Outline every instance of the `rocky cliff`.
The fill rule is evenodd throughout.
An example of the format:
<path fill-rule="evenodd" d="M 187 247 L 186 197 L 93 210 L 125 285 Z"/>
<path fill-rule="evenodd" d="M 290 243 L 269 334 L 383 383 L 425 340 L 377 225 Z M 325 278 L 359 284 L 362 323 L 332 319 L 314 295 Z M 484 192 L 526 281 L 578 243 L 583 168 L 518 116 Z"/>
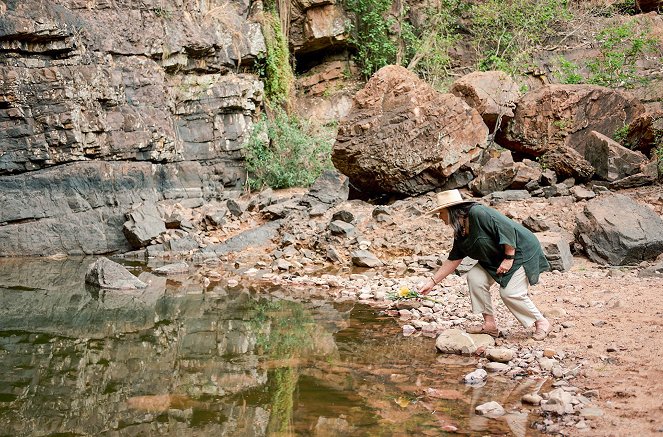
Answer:
<path fill-rule="evenodd" d="M 0 4 L 0 196 L 3 207 L 0 216 L 0 255 L 18 255 L 63 253 L 105 253 L 128 248 L 118 223 L 124 222 L 124 213 L 133 203 L 148 200 L 224 197 L 223 188 L 241 186 L 244 176 L 241 148 L 255 112 L 263 97 L 263 85 L 255 75 L 242 73 L 265 48 L 259 24 L 252 19 L 247 1 L 139 0 L 11 0 Z"/>

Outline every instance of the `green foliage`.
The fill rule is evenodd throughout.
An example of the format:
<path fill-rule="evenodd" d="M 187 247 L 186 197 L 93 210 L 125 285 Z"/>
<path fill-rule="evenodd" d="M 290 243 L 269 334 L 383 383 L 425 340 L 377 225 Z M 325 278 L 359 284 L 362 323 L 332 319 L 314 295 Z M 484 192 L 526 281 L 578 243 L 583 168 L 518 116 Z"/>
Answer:
<path fill-rule="evenodd" d="M 263 115 L 254 128 L 245 147 L 247 169 L 250 176 L 248 185 L 252 188 L 259 188 L 265 185 L 275 188 L 300 187 L 310 186 L 325 169 L 332 168 L 330 156 L 335 136 L 335 126 L 324 126 L 317 129 L 309 123 L 289 114 L 277 107 L 272 118 Z"/>
<path fill-rule="evenodd" d="M 516 74 L 531 66 L 532 54 L 536 47 L 542 44 L 546 38 L 554 34 L 556 28 L 555 24 L 572 18 L 565 0 L 489 0 L 473 5 L 472 14 L 473 19 L 472 28 L 479 57 L 479 70 L 486 70 L 496 69 L 505 71 L 511 74 Z"/>
<path fill-rule="evenodd" d="M 345 8 L 355 14 L 355 20 L 348 23 L 348 29 L 351 35 L 350 41 L 357 49 L 356 59 L 364 76 L 368 77 L 383 66 L 395 63 L 398 49 L 390 37 L 391 29 L 395 22 L 394 18 L 388 18 L 387 15 L 392 5 L 391 0 L 346 0 Z"/>
<path fill-rule="evenodd" d="M 613 132 L 612 139 L 615 141 L 626 147 L 627 147 L 625 143 L 625 142 L 630 131 L 630 127 L 629 125 L 625 125 Z"/>
<path fill-rule="evenodd" d="M 409 54 L 411 60 L 408 67 L 437 89 L 443 90 L 450 77 L 449 72 L 452 60 L 449 52 L 460 39 L 459 21 L 462 13 L 468 10 L 470 6 L 465 0 L 441 0 L 436 4 L 426 9 L 426 23 L 420 31 L 418 38 L 414 35 L 406 40 L 410 50 Z"/>
<path fill-rule="evenodd" d="M 598 57 L 586 63 L 590 74 L 588 83 L 610 87 L 631 87 L 641 80 L 637 74 L 636 63 L 643 54 L 654 51 L 656 46 L 655 40 L 649 36 L 649 29 L 640 29 L 636 21 L 632 21 L 623 24 L 607 28 L 600 32 L 597 39 L 600 44 L 599 49 L 600 53 Z"/>
<path fill-rule="evenodd" d="M 294 74 L 290 62 L 290 55 L 286 38 L 281 28 L 280 20 L 275 14 L 275 12 L 266 12 L 263 17 L 262 22 L 262 29 L 265 40 L 266 48 L 266 53 L 258 59 L 257 71 L 258 75 L 262 78 L 265 86 L 265 94 L 268 101 L 273 103 L 282 104 L 287 102 L 292 92 L 294 81 Z"/>
<path fill-rule="evenodd" d="M 566 84 L 578 84 L 583 83 L 584 79 L 582 75 L 579 72 L 580 67 L 576 64 L 570 61 L 563 57 L 560 57 L 559 60 L 560 67 L 560 71 L 555 73 L 561 83 Z"/>

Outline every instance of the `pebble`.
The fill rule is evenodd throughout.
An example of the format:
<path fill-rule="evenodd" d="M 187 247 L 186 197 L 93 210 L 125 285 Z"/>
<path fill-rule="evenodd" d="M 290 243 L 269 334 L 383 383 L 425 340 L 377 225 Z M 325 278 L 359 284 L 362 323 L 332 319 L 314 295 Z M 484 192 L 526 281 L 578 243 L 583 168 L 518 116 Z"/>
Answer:
<path fill-rule="evenodd" d="M 497 417 L 502 416 L 506 413 L 503 407 L 498 403 L 494 401 L 491 401 L 484 404 L 480 405 L 475 408 L 475 412 L 479 415 L 487 417 Z"/>
<path fill-rule="evenodd" d="M 532 405 L 540 405 L 540 404 L 543 399 L 541 396 L 535 393 L 531 393 L 524 395 L 521 400 L 524 403 Z"/>
<path fill-rule="evenodd" d="M 487 372 L 483 369 L 476 369 L 476 370 L 464 376 L 464 380 L 466 384 L 474 385 L 476 384 L 483 383 L 487 378 Z"/>
<path fill-rule="evenodd" d="M 602 320 L 595 320 L 591 322 L 592 325 L 597 327 L 601 327 L 605 325 L 606 323 L 606 321 Z"/>
<path fill-rule="evenodd" d="M 488 362 L 484 367 L 488 372 L 497 373 L 502 373 L 508 371 L 511 367 L 507 364 L 506 364 L 499 362 Z"/>
<path fill-rule="evenodd" d="M 406 324 L 402 326 L 403 335 L 407 337 L 412 335 L 415 331 L 416 333 L 416 329 L 414 326 Z"/>
<path fill-rule="evenodd" d="M 556 351 L 552 349 L 544 349 L 543 354 L 544 357 L 551 358 L 555 356 L 556 355 Z"/>
<path fill-rule="evenodd" d="M 494 361 L 500 363 L 506 363 L 510 361 L 514 358 L 514 351 L 510 349 L 504 348 L 491 348 L 486 350 L 486 356 L 490 361 Z"/>

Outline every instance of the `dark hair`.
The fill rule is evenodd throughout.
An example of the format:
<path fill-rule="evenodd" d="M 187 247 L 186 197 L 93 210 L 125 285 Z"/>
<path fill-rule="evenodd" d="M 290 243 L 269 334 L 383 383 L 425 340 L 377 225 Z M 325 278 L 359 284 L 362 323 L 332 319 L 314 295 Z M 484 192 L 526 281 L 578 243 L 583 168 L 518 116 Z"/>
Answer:
<path fill-rule="evenodd" d="M 450 224 L 454 230 L 454 237 L 457 238 L 464 236 L 464 230 L 465 232 L 464 224 L 465 218 L 468 217 L 470 209 L 478 203 L 477 202 L 469 202 L 451 206 L 448 208 L 449 220 Z"/>

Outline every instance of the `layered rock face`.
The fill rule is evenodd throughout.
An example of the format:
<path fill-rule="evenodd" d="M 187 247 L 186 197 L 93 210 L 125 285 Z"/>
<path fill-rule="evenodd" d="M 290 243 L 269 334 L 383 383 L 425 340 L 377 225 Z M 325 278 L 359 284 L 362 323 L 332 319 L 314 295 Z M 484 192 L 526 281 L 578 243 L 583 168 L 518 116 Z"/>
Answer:
<path fill-rule="evenodd" d="M 242 148 L 256 108 L 262 101 L 263 85 L 254 75 L 237 73 L 265 48 L 259 24 L 250 20 L 248 2 L 198 2 L 186 0 L 132 1 L 31 0 L 6 2 L 0 9 L 0 182 L 4 207 L 0 224 L 1 255 L 65 253 L 101 253 L 126 248 L 126 240 L 111 231 L 131 204 L 148 196 L 154 200 L 188 198 L 194 190 L 208 198 L 220 197 L 224 187 L 233 187 L 243 183 Z M 82 238 L 73 245 L 56 243 L 60 232 Z M 181 192 L 171 191 L 180 185 Z"/>

